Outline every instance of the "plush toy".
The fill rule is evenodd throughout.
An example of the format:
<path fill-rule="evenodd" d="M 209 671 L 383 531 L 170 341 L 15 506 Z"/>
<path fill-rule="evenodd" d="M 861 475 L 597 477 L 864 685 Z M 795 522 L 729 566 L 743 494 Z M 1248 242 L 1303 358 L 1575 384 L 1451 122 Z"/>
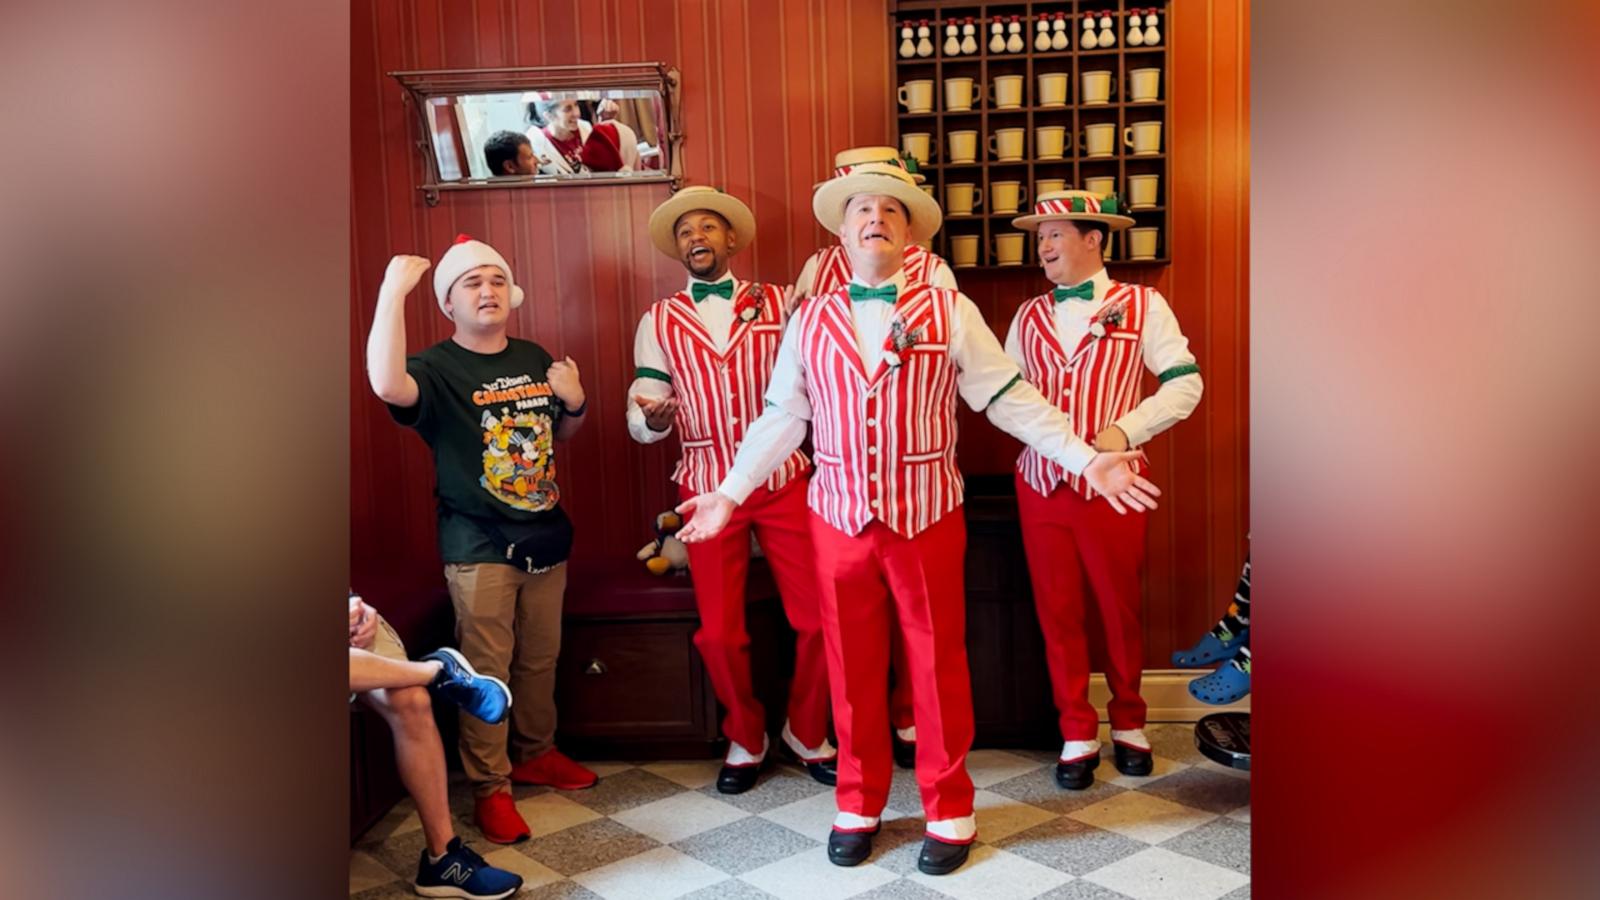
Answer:
<path fill-rule="evenodd" d="M 681 517 L 673 511 L 667 511 L 657 516 L 655 522 L 656 538 L 640 549 L 636 555 L 652 574 L 659 575 L 686 571 L 688 567 L 688 557 L 686 547 L 675 535 L 683 523 Z"/>

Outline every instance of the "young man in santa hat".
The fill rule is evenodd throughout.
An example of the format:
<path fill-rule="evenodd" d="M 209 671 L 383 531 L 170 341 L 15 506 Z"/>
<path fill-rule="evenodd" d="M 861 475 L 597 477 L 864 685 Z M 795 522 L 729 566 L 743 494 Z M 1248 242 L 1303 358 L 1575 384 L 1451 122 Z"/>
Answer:
<path fill-rule="evenodd" d="M 440 309 L 454 324 L 453 336 L 409 358 L 405 357 L 404 302 L 430 265 L 425 257 L 395 256 L 382 283 L 367 348 L 368 381 L 398 423 L 413 428 L 431 447 L 435 464 L 439 543 L 456 618 L 459 649 L 478 671 L 507 682 L 516 700 L 509 724 L 490 725 L 472 718 L 460 719 L 460 752 L 476 795 L 476 822 L 488 840 L 505 844 L 528 838 L 531 830 L 515 808 L 509 786 L 514 782 L 577 790 L 595 784 L 596 776 L 555 749 L 555 665 L 560 643 L 562 603 L 572 532 L 555 479 L 554 440 L 569 438 L 582 424 L 587 403 L 577 367 L 570 358 L 557 361 L 540 345 L 507 336 L 507 322 L 524 297 L 504 258 L 489 245 L 461 235 L 434 267 L 433 290 Z"/>
<path fill-rule="evenodd" d="M 678 534 L 688 544 L 717 535 L 753 488 L 779 467 L 812 428 L 816 469 L 808 491 L 840 758 L 836 798 L 839 810 L 829 842 L 829 860 L 849 867 L 867 859 L 887 798 L 892 772 L 886 691 L 891 630 L 898 629 L 905 644 L 918 734 L 916 768 L 927 824 L 918 867 L 927 874 L 947 874 L 963 864 L 976 833 L 972 783 L 963 763 L 973 738 L 971 687 L 966 658 L 962 484 L 955 455 L 957 398 L 1123 505 L 1148 509 L 1158 491 L 1128 467 L 1137 453 L 1098 453 L 1073 434 L 1071 422 L 1026 383 L 970 299 L 955 291 L 906 281 L 904 246 L 932 235 L 942 223 L 940 208 L 898 167 L 868 164 L 823 184 L 813 196 L 816 219 L 841 237 L 855 273 L 849 286 L 806 300 L 786 330 L 766 399 L 769 406 L 748 433 L 724 482 L 678 507 L 692 518 Z"/>
<path fill-rule="evenodd" d="M 1015 227 L 1036 231 L 1040 265 L 1056 288 L 1021 304 L 1006 339 L 1007 352 L 1046 399 L 1068 414 L 1078 437 L 1103 451 L 1118 452 L 1137 448 L 1191 414 L 1200 400 L 1202 386 L 1197 363 L 1170 307 L 1158 290 L 1114 281 L 1105 272 L 1103 257 L 1110 232 L 1132 226 L 1133 219 L 1121 213 L 1117 198 L 1078 190 L 1041 194 L 1032 213 L 1013 220 Z M 1139 567 L 1144 557 L 1147 517 L 1118 515 L 1096 486 L 1028 447 L 1018 459 L 1016 481 L 1023 538 L 1064 742 L 1054 777 L 1060 786 L 1078 791 L 1091 786 L 1099 761 L 1098 716 L 1088 700 L 1089 659 L 1085 623 L 1085 581 L 1103 623 L 1111 701 L 1108 706 L 1116 769 L 1129 776 L 1150 775 L 1154 763 L 1144 732 L 1146 706 L 1139 693 L 1143 656 Z M 1159 378 L 1159 390 L 1141 401 L 1142 380 L 1146 369 Z"/>
<path fill-rule="evenodd" d="M 628 420 L 631 436 L 644 444 L 663 440 L 676 425 L 683 450 L 673 475 L 683 500 L 713 489 L 722 481 L 750 424 L 759 416 L 785 321 L 783 289 L 739 280 L 728 270 L 731 257 L 749 245 L 755 234 L 754 216 L 742 201 L 713 187 L 685 187 L 655 209 L 648 224 L 655 248 L 684 264 L 689 279 L 683 290 L 654 303 L 643 315 L 635 339 L 636 378 L 629 390 Z M 810 466 L 804 454 L 794 450 L 748 499 L 716 539 L 687 546 L 701 625 L 694 638 L 718 698 L 727 711 L 721 729 L 731 743 L 716 785 L 722 793 L 740 793 L 753 787 L 769 750 L 765 712 L 753 693 L 744 595 L 753 530 L 772 569 L 789 620 L 796 633 L 796 665 L 780 744 L 787 755 L 802 762 L 816 781 L 835 784 L 835 752 L 827 737 L 829 701 L 812 546 L 805 510 L 805 485 Z"/>

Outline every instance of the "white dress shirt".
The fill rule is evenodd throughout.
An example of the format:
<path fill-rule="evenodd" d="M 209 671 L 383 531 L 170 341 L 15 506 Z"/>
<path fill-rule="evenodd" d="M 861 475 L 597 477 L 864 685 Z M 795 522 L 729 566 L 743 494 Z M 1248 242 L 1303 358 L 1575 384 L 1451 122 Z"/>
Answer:
<path fill-rule="evenodd" d="M 1131 447 L 1138 447 L 1191 414 L 1202 397 L 1203 383 L 1197 372 L 1168 380 L 1127 414 L 1113 423 L 1126 434 Z M 1147 369 L 1157 375 L 1177 367 L 1195 365 L 1196 361 L 1168 303 L 1158 291 L 1151 289 L 1148 309 L 1143 323 L 1142 356 Z M 1063 351 L 1070 357 L 1088 331 L 1094 314 L 1100 311 L 1112 283 L 1103 267 L 1089 279 L 1094 285 L 1094 298 L 1089 301 L 1070 299 L 1052 304 L 1057 337 Z M 1006 353 L 1022 368 L 1027 369 L 1020 342 L 1020 308 L 1010 327 L 1005 344 Z M 1081 282 L 1061 286 L 1072 287 Z"/>
<path fill-rule="evenodd" d="M 658 400 L 671 395 L 674 391 L 669 383 L 650 377 L 636 377 L 628 389 L 627 418 L 630 435 L 638 442 L 648 444 L 661 440 L 671 432 L 671 427 L 661 431 L 651 429 L 642 410 L 634 399 L 636 395 Z M 731 334 L 734 320 L 733 299 L 712 294 L 693 305 L 717 350 L 725 353 Z M 657 339 L 653 306 L 641 319 L 635 335 L 634 354 L 636 369 L 651 369 L 673 375 L 670 364 Z M 722 278 L 706 281 L 690 277 L 683 293 L 691 294 L 695 283 L 715 284 L 736 281 L 730 270 Z"/>
<path fill-rule="evenodd" d="M 1045 400 L 1033 386 L 1021 379 L 1017 365 L 1008 357 L 971 299 L 958 293 L 947 348 L 957 368 L 957 390 L 973 410 L 984 412 L 993 424 L 1035 448 L 1073 473 L 1079 475 L 1095 454 L 1094 449 L 1075 435 L 1068 417 Z M 812 413 L 806 390 L 806 372 L 795 328 L 785 331 L 766 396 L 768 406 L 747 432 L 730 471 L 717 491 L 741 503 L 803 442 Z M 875 301 L 850 303 L 863 369 L 874 373 L 881 359 L 883 341 L 896 312 L 893 303 Z M 894 283 L 902 293 L 906 288 L 905 274 L 899 271 L 884 283 Z M 851 281 L 866 286 L 858 276 Z"/>
<path fill-rule="evenodd" d="M 816 277 L 816 270 L 820 253 L 819 251 L 808 258 L 795 282 L 795 295 L 799 297 L 810 297 Z M 958 290 L 958 284 L 948 264 L 942 258 L 935 261 L 931 273 L 930 282 L 932 286 L 954 290 Z"/>

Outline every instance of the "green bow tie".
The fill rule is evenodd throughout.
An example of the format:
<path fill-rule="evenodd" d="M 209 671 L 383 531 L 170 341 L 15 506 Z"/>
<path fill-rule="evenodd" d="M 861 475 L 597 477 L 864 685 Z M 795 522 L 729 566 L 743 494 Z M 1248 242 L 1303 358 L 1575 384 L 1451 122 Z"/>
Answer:
<path fill-rule="evenodd" d="M 1072 287 L 1064 287 L 1058 286 L 1053 289 L 1054 300 L 1059 303 L 1074 298 L 1088 301 L 1094 298 L 1094 284 L 1092 279 Z"/>
<path fill-rule="evenodd" d="M 719 295 L 726 299 L 732 299 L 734 284 L 730 279 L 715 283 L 695 282 L 691 285 L 691 293 L 693 300 L 697 303 L 704 301 L 707 297 L 713 294 Z"/>
<path fill-rule="evenodd" d="M 898 289 L 896 284 L 890 282 L 874 287 L 868 287 L 855 283 L 849 284 L 848 289 L 850 300 L 858 302 L 876 300 L 881 300 L 892 304 L 897 300 Z"/>

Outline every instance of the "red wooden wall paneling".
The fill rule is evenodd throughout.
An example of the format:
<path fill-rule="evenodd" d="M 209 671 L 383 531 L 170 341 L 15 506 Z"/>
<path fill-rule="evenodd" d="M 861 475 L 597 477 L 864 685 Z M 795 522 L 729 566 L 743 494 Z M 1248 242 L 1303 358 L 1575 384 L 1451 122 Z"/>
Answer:
<path fill-rule="evenodd" d="M 757 217 L 758 239 L 734 264 L 741 276 L 788 283 L 809 253 L 829 239 L 811 218 L 810 191 L 843 146 L 889 142 L 893 112 L 887 3 L 856 0 L 552 0 L 545 2 L 410 0 L 356 0 L 352 5 L 352 91 L 351 514 L 353 579 L 441 581 L 434 536 L 431 464 L 425 445 L 392 422 L 364 383 L 364 344 L 378 285 L 390 254 L 409 251 L 436 258 L 459 231 L 487 240 L 506 255 L 528 295 L 511 331 L 579 362 L 592 403 L 589 425 L 557 456 L 565 503 L 579 530 L 576 562 L 630 564 L 654 514 L 672 503 L 670 446 L 640 447 L 628 438 L 623 419 L 633 329 L 647 304 L 682 281 L 680 265 L 655 253 L 642 231 L 649 212 L 668 192 L 663 185 L 447 193 L 430 209 L 416 190 L 419 160 L 412 144 L 414 125 L 388 70 L 663 61 L 681 70 L 686 178 L 719 186 L 748 200 Z M 1208 389 L 1196 416 L 1150 447 L 1167 500 L 1152 520 L 1147 585 L 1147 664 L 1162 667 L 1169 650 L 1196 637 L 1227 597 L 1244 551 L 1247 492 L 1247 7 L 1244 0 L 1177 0 L 1166 25 L 1173 59 L 1172 264 L 1147 278 L 1171 299 L 1201 361 Z M 966 274 L 961 283 L 1000 333 L 1020 301 L 1044 286 L 1033 272 Z M 966 414 L 961 449 L 963 467 L 974 474 L 1009 471 L 1017 445 L 986 423 Z M 407 342 L 414 351 L 449 336 L 448 325 L 425 289 L 410 299 Z"/>

